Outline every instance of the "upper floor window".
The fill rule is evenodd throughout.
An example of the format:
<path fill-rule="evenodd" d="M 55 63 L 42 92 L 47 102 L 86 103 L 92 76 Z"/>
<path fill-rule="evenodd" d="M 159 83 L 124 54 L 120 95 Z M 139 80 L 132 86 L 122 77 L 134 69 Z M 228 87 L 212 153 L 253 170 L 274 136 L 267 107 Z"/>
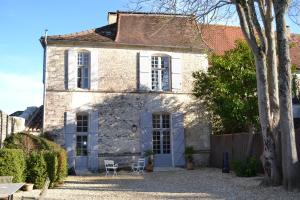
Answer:
<path fill-rule="evenodd" d="M 77 132 L 88 132 L 88 115 L 86 114 L 77 114 L 76 119 L 76 128 Z"/>
<path fill-rule="evenodd" d="M 90 54 L 87 52 L 80 52 L 78 53 L 77 62 L 77 87 L 79 88 L 88 89 L 89 87 L 89 77 L 90 71 L 89 73 L 90 65 Z"/>
<path fill-rule="evenodd" d="M 152 56 L 151 59 L 151 84 L 152 90 L 159 91 L 169 91 L 170 89 L 170 57 L 168 56 Z"/>

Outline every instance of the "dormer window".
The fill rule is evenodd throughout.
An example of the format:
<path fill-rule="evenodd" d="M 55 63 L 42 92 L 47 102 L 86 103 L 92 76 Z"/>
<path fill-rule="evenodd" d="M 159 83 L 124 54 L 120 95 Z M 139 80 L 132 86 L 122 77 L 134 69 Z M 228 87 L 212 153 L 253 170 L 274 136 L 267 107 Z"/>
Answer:
<path fill-rule="evenodd" d="M 152 80 L 151 84 L 152 90 L 157 91 L 170 91 L 170 57 L 168 56 L 152 56 L 151 59 L 151 80 Z"/>
<path fill-rule="evenodd" d="M 89 88 L 89 77 L 90 71 L 89 73 L 90 65 L 90 56 L 89 52 L 80 52 L 78 53 L 77 62 L 77 86 L 78 88 L 87 89 Z"/>

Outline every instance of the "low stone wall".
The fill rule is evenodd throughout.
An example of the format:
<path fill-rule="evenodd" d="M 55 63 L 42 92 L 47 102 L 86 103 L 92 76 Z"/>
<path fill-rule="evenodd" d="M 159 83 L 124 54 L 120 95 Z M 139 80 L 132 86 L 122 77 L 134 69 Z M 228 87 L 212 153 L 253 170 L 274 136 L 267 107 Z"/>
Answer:
<path fill-rule="evenodd" d="M 2 149 L 3 145 L 3 141 L 4 143 L 5 138 L 14 133 L 16 133 L 21 132 L 25 130 L 25 119 L 23 118 L 17 117 L 13 117 L 8 115 L 0 110 L 0 146 Z"/>

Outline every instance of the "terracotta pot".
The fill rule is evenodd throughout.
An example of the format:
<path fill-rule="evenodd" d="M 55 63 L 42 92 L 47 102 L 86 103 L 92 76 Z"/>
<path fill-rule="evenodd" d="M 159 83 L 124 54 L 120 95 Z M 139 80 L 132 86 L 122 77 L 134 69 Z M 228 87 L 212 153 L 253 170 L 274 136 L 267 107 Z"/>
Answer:
<path fill-rule="evenodd" d="M 153 164 L 147 164 L 146 167 L 146 171 L 149 172 L 153 172 Z"/>
<path fill-rule="evenodd" d="M 28 183 L 27 183 L 23 186 L 23 190 L 26 191 L 32 191 L 33 189 L 34 184 Z"/>
<path fill-rule="evenodd" d="M 186 168 L 189 170 L 193 170 L 194 169 L 194 165 L 193 162 L 189 162 L 191 161 L 187 162 L 187 164 Z"/>

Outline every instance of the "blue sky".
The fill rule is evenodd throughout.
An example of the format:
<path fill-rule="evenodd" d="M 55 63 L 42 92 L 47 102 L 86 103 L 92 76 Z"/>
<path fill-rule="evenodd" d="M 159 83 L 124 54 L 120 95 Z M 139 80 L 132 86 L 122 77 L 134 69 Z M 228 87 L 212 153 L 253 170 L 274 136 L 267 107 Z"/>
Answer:
<path fill-rule="evenodd" d="M 47 1 L 35 0 L 0 0 L 0 95 L 0 109 L 7 113 L 11 113 L 17 110 L 23 110 L 28 106 L 38 106 L 42 104 L 42 93 L 43 89 L 42 80 L 42 75 L 43 51 L 38 39 L 43 35 L 46 28 L 49 30 L 48 35 L 62 34 L 76 32 L 92 28 L 99 27 L 107 23 L 107 11 L 126 10 L 128 0 L 51 0 Z M 291 24 L 292 31 L 300 34 L 300 28 Z"/>

